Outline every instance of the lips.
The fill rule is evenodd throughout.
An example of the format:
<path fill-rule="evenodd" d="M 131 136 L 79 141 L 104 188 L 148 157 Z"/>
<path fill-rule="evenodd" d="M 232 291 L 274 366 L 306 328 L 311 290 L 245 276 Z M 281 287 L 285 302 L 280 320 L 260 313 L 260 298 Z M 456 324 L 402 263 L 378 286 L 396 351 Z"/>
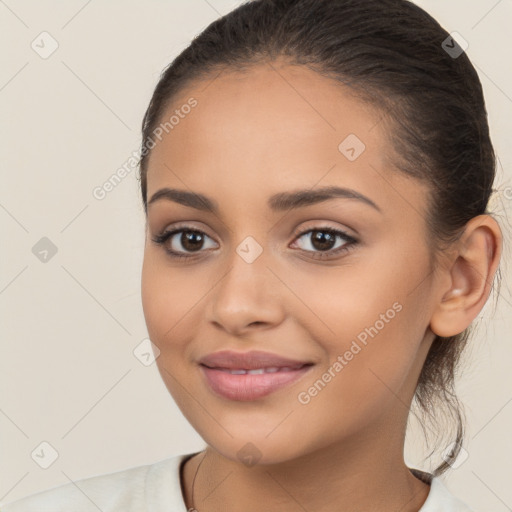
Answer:
<path fill-rule="evenodd" d="M 254 369 L 246 370 L 248 369 L 239 369 L 217 368 L 211 368 L 216 370 L 223 371 L 229 373 L 233 375 L 243 375 L 247 374 L 254 375 L 258 375 L 268 373 L 273 373 L 290 371 L 297 370 L 303 367 L 305 365 L 298 365 L 300 366 L 288 367 L 265 367 Z"/>
<path fill-rule="evenodd" d="M 243 401 L 255 400 L 266 396 L 297 381 L 311 369 L 313 362 L 294 360 L 266 352 L 254 351 L 243 353 L 228 351 L 220 351 L 200 359 L 200 366 L 206 382 L 212 391 L 217 395 L 230 400 Z"/>
<path fill-rule="evenodd" d="M 312 364 L 312 362 L 296 360 L 277 355 L 272 353 L 260 351 L 240 352 L 229 351 L 225 350 L 210 354 L 200 359 L 199 363 L 210 368 L 230 370 L 246 370 L 269 369 L 277 368 L 278 370 L 283 368 L 294 369 L 298 369 L 305 365 Z"/>

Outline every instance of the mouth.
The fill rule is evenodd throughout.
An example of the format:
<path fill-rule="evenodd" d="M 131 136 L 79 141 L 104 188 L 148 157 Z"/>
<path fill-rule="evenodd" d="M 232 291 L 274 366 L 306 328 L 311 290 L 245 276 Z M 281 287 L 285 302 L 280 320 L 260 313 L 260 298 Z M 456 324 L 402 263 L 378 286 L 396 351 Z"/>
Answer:
<path fill-rule="evenodd" d="M 260 375 L 266 373 L 271 373 L 286 372 L 298 370 L 306 366 L 312 364 L 310 363 L 299 364 L 299 365 L 279 367 L 276 366 L 272 367 L 266 367 L 251 369 L 244 369 L 242 368 L 238 369 L 219 367 L 215 367 L 203 365 L 208 368 L 222 371 L 227 372 L 233 375 L 242 375 L 246 374 L 255 375 Z"/>
<path fill-rule="evenodd" d="M 310 371 L 314 363 L 303 363 L 290 366 L 269 366 L 257 368 L 237 368 L 213 367 L 203 364 L 199 364 L 209 388 L 217 395 L 228 400 L 241 401 L 250 401 L 259 399 L 286 387 L 297 381 Z"/>

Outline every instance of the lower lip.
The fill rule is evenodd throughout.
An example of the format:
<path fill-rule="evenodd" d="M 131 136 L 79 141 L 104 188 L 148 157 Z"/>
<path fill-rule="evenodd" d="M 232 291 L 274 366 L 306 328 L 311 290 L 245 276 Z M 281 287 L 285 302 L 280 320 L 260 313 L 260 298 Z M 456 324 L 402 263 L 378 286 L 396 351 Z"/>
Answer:
<path fill-rule="evenodd" d="M 312 364 L 296 370 L 280 371 L 272 373 L 254 374 L 232 374 L 226 371 L 215 369 L 200 365 L 203 372 L 210 387 L 214 392 L 223 397 L 231 400 L 244 401 L 249 401 L 264 397 L 278 390 L 295 382 L 307 373 L 312 368 Z"/>

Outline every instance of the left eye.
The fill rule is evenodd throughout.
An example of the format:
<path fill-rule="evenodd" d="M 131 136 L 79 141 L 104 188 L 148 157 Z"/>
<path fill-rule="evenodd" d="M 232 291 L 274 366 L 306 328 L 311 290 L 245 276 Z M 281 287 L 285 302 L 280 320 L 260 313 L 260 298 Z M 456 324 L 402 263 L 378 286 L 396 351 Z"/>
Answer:
<path fill-rule="evenodd" d="M 299 240 L 307 235 L 306 242 L 301 248 L 301 249 L 312 252 L 327 252 L 331 251 L 335 252 L 357 242 L 355 239 L 346 233 L 342 231 L 329 228 L 314 228 L 297 235 L 297 240 Z M 340 242 L 336 245 L 337 238 Z"/>

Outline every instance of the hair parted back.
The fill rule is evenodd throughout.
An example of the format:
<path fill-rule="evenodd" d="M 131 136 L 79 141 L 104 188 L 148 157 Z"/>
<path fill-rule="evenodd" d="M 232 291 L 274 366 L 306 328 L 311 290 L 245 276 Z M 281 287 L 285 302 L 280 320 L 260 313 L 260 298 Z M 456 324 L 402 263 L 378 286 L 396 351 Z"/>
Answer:
<path fill-rule="evenodd" d="M 495 175 L 495 156 L 490 137 L 482 86 L 476 71 L 465 53 L 453 59 L 441 46 L 449 35 L 428 13 L 407 0 L 252 0 L 244 3 L 207 26 L 171 63 L 162 73 L 143 120 L 143 148 L 175 97 L 194 82 L 213 79 L 219 72 L 242 72 L 251 66 L 281 60 L 294 65 L 304 65 L 331 79 L 335 80 L 381 112 L 383 121 L 390 124 L 388 132 L 394 150 L 389 159 L 399 171 L 429 184 L 429 206 L 426 220 L 436 252 L 459 238 L 466 223 L 475 216 L 486 213 Z M 436 336 L 419 377 L 414 399 L 426 421 L 420 423 L 428 440 L 433 431 L 439 444 L 448 437 L 454 446 L 433 473 L 439 475 L 446 471 L 461 449 L 464 436 L 464 413 L 455 393 L 455 375 L 470 333 L 469 328 L 458 335 L 444 338 Z M 141 152 L 140 176 L 143 205 L 147 211 L 147 166 L 151 151 Z M 443 431 L 437 413 L 450 420 L 451 429 Z"/>

